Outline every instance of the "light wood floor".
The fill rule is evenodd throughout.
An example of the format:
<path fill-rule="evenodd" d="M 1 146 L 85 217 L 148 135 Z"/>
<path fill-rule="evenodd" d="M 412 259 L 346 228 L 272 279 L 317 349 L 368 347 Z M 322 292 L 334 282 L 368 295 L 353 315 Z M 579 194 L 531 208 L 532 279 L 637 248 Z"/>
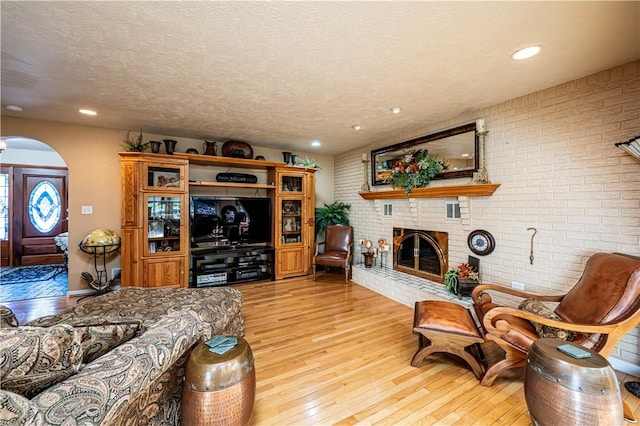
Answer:
<path fill-rule="evenodd" d="M 326 274 L 318 277 L 317 283 L 307 278 L 243 284 L 235 286 L 244 293 L 245 338 L 253 350 L 257 375 L 257 392 L 253 425 L 349 425 L 353 424 L 408 425 L 418 424 L 429 425 L 531 425 L 524 397 L 522 372 L 515 370 L 499 376 L 491 388 L 481 387 L 467 366 L 455 357 L 438 354 L 426 359 L 420 368 L 411 367 L 410 361 L 417 348 L 418 337 L 412 333 L 413 310 L 356 284 L 344 285 L 341 274 Z M 16 311 L 20 321 L 52 313 L 74 303 L 74 298 L 42 299 L 38 303 L 15 302 L 8 304 Z M 639 418 L 640 414 L 640 400 L 621 387 L 624 398 Z M 618 372 L 620 382 L 639 379 Z"/>

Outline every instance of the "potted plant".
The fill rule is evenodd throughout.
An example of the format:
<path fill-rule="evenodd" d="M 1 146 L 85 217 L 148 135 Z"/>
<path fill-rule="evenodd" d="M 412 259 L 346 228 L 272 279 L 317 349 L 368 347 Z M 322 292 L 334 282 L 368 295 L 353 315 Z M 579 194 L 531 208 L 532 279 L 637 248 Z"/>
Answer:
<path fill-rule="evenodd" d="M 452 293 L 457 294 L 458 292 L 458 269 L 449 269 L 446 273 L 444 277 L 444 282 L 447 290 Z"/>
<path fill-rule="evenodd" d="M 346 225 L 350 224 L 348 215 L 351 205 L 340 201 L 336 201 L 330 204 L 324 204 L 324 207 L 315 209 L 315 218 L 316 236 L 323 234 L 326 226 L 339 224 Z"/>
<path fill-rule="evenodd" d="M 447 290 L 457 295 L 460 300 L 464 296 L 468 296 L 479 283 L 479 275 L 469 263 L 462 263 L 455 269 L 450 269 L 445 275 L 444 279 Z"/>
<path fill-rule="evenodd" d="M 131 130 L 129 130 L 126 137 L 123 141 L 124 143 L 122 146 L 125 151 L 130 152 L 143 152 L 149 146 L 149 142 L 143 142 L 143 135 L 141 130 L 140 133 L 135 139 L 131 139 Z"/>
<path fill-rule="evenodd" d="M 319 170 L 321 170 L 320 166 L 312 159 L 310 159 L 307 157 L 304 158 L 306 159 L 297 164 L 298 166 L 306 168 L 311 168 Z"/>

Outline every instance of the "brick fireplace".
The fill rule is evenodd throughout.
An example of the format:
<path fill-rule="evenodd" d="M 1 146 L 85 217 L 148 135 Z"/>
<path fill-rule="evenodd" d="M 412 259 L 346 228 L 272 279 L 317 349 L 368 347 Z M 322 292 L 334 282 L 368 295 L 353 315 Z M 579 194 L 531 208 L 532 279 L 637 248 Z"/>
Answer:
<path fill-rule="evenodd" d="M 397 228 L 393 227 L 393 269 L 402 272 L 421 277 L 441 283 L 444 283 L 444 276 L 448 268 L 448 233 L 444 232 L 421 230 L 405 228 Z"/>

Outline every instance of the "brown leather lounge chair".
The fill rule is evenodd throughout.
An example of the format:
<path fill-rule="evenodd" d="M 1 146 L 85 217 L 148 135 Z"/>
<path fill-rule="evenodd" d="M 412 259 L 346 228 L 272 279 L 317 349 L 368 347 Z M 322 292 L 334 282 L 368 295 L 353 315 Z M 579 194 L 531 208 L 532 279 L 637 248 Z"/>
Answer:
<path fill-rule="evenodd" d="M 614 253 L 600 253 L 592 256 L 587 262 L 582 276 L 576 285 L 565 295 L 545 296 L 531 294 L 500 286 L 490 284 L 477 286 L 472 293 L 475 311 L 481 323 L 486 340 L 496 342 L 505 352 L 505 359 L 490 366 L 481 379 L 481 385 L 490 386 L 499 374 L 508 369 L 525 366 L 529 348 L 539 336 L 530 321 L 573 332 L 575 336 L 572 342 L 591 349 L 608 358 L 622 337 L 640 324 L 640 257 Z M 534 298 L 542 302 L 559 302 L 554 311 L 563 321 L 557 321 L 515 308 L 500 306 L 493 302 L 489 292 L 498 292 L 523 298 Z"/>
<path fill-rule="evenodd" d="M 345 283 L 349 282 L 353 260 L 353 229 L 351 226 L 339 225 L 330 225 L 325 228 L 325 241 L 316 244 L 315 254 L 313 260 L 313 279 L 316 280 L 316 265 L 322 265 L 326 267 L 337 267 L 344 268 L 345 272 Z M 321 246 L 324 246 L 324 252 L 320 254 L 319 250 Z"/>

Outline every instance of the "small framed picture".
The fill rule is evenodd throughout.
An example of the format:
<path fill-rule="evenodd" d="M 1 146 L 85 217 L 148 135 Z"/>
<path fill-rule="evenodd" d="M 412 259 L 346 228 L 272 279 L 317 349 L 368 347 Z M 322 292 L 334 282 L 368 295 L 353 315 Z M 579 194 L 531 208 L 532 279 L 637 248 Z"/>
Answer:
<path fill-rule="evenodd" d="M 180 187 L 180 173 L 178 169 L 164 168 L 155 167 L 153 168 L 149 167 L 149 185 L 157 187 Z"/>
<path fill-rule="evenodd" d="M 163 221 L 159 220 L 150 220 L 148 223 L 148 238 L 163 238 L 164 236 L 164 232 Z"/>

